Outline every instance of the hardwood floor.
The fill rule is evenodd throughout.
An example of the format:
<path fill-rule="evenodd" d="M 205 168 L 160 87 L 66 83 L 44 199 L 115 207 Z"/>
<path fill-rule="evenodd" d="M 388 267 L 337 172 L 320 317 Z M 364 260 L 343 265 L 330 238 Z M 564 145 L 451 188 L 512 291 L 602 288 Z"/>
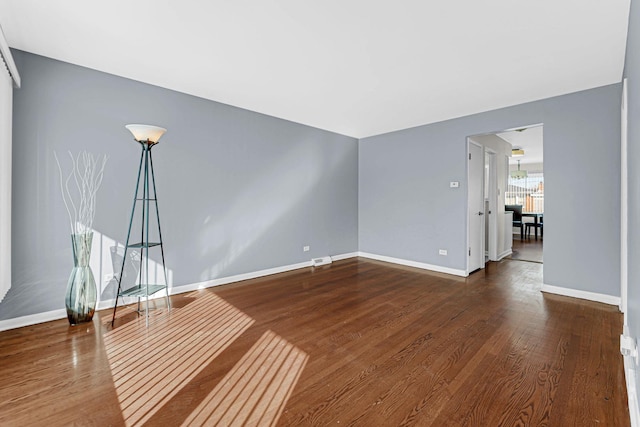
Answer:
<path fill-rule="evenodd" d="M 164 309 L 154 311 L 148 330 L 134 312 L 122 313 L 112 330 L 109 311 L 100 312 L 89 326 L 70 327 L 62 320 L 0 333 L 0 425 L 220 425 L 517 426 L 630 426 L 619 341 L 623 320 L 616 307 L 541 293 L 542 264 L 506 260 L 492 264 L 466 279 L 357 258 L 314 269 L 305 269 L 172 297 L 173 309 L 169 315 Z"/>
<path fill-rule="evenodd" d="M 536 240 L 532 238 L 526 238 L 523 240 L 514 237 L 512 245 L 513 254 L 509 258 L 516 260 L 543 263 L 543 239 Z"/>

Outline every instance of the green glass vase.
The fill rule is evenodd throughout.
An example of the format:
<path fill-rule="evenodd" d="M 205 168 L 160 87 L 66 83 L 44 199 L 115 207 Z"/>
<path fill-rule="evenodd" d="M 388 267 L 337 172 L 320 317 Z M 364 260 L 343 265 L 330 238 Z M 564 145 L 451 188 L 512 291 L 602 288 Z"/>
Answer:
<path fill-rule="evenodd" d="M 72 325 L 91 321 L 94 315 L 97 297 L 97 290 L 93 273 L 89 265 L 93 235 L 93 232 L 81 234 L 72 234 L 72 246 L 74 263 L 74 267 L 70 275 L 66 291 L 65 303 L 69 322 Z"/>

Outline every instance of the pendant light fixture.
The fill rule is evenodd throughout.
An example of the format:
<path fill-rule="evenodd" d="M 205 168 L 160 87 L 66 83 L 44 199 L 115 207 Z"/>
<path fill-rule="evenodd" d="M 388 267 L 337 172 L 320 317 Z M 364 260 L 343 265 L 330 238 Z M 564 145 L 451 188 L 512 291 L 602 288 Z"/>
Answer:
<path fill-rule="evenodd" d="M 520 161 L 519 159 L 517 160 L 518 164 L 518 169 L 515 171 L 511 171 L 510 174 L 511 178 L 516 179 L 523 179 L 527 177 L 528 175 L 526 170 L 521 170 L 520 167 Z"/>

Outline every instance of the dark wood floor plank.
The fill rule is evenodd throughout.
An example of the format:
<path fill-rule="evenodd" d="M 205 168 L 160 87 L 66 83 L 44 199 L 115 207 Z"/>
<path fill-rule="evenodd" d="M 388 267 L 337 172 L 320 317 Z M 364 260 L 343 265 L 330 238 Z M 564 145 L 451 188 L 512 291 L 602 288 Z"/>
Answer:
<path fill-rule="evenodd" d="M 629 425 L 624 378 L 617 340 L 622 328 L 620 313 L 613 306 L 541 293 L 542 264 L 509 260 L 491 264 L 466 279 L 363 259 L 352 259 L 317 268 L 304 269 L 171 297 L 174 309 L 169 316 L 164 309 L 153 311 L 150 331 L 131 309 L 121 310 L 114 329 L 110 328 L 110 311 L 98 313 L 92 324 L 70 328 L 65 320 L 0 332 L 0 425 L 145 425 L 196 425 L 203 420 L 260 420 L 258 425 L 292 425 L 515 426 Z M 151 354 L 131 364 L 121 364 L 128 354 Z M 209 343 L 207 337 L 218 337 L 229 342 Z M 147 382 L 141 372 L 150 372 L 153 378 Z M 171 334 L 157 334 L 164 326 Z M 140 396 L 140 408 L 131 397 Z M 219 394 L 233 389 L 229 397 Z M 256 374 L 244 375 L 244 368 Z"/>

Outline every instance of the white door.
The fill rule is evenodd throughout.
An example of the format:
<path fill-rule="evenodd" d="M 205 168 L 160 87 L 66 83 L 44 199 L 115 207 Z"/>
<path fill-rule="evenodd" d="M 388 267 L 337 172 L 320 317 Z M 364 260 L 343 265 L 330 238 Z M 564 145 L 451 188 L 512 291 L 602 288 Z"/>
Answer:
<path fill-rule="evenodd" d="M 467 272 L 469 273 L 479 269 L 484 268 L 484 231 L 485 227 L 484 212 L 484 193 L 483 189 L 484 173 L 484 158 L 482 146 L 469 140 L 468 145 L 468 240 L 468 263 Z"/>

